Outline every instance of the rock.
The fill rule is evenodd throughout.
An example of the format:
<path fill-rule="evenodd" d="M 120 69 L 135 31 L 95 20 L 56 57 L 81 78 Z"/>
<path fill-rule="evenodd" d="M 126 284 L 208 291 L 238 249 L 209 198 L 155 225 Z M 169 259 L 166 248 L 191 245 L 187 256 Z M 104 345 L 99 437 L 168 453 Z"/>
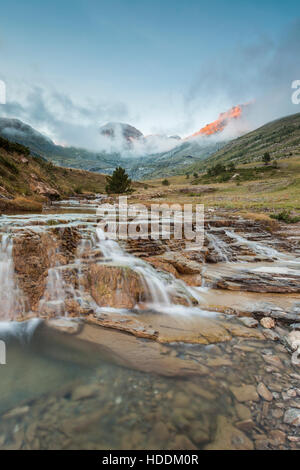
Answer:
<path fill-rule="evenodd" d="M 91 384 L 89 385 L 82 385 L 76 388 L 75 389 L 72 393 L 71 399 L 74 400 L 80 400 L 89 398 L 93 397 L 99 393 L 99 386 L 95 384 Z"/>
<path fill-rule="evenodd" d="M 271 329 L 275 327 L 276 323 L 275 323 L 274 319 L 273 319 L 269 317 L 265 317 L 260 320 L 261 327 L 262 326 L 267 329 Z"/>
<path fill-rule="evenodd" d="M 260 382 L 257 387 L 257 391 L 260 396 L 265 400 L 267 401 L 271 401 L 273 400 L 273 396 L 272 394 L 264 384 L 265 383 Z"/>
<path fill-rule="evenodd" d="M 79 321 L 71 320 L 73 319 L 63 318 L 58 318 L 56 319 L 50 319 L 46 321 L 46 325 L 50 328 L 57 330 L 63 333 L 74 334 L 76 334 L 79 330 L 81 325 Z"/>
<path fill-rule="evenodd" d="M 235 424 L 237 428 L 243 431 L 247 432 L 251 430 L 255 425 L 252 419 L 248 419 L 246 420 L 240 421 Z"/>
<path fill-rule="evenodd" d="M 280 430 L 276 429 L 277 430 L 271 430 L 269 434 L 270 441 L 272 445 L 277 446 L 284 444 L 286 440 L 286 436 L 284 432 Z"/>
<path fill-rule="evenodd" d="M 246 326 L 250 328 L 253 328 L 258 326 L 258 321 L 253 318 L 249 317 L 239 317 L 239 320 Z"/>
<path fill-rule="evenodd" d="M 280 419 L 283 415 L 284 414 L 283 410 L 280 409 L 276 409 L 272 411 L 272 416 L 277 419 Z"/>
<path fill-rule="evenodd" d="M 300 426 L 300 409 L 294 408 L 290 408 L 285 412 L 284 417 L 284 423 L 293 425 L 294 426 Z"/>
<path fill-rule="evenodd" d="M 265 361 L 267 363 L 278 368 L 282 368 L 284 367 L 279 357 L 278 356 L 268 355 L 263 355 L 263 358 Z"/>
<path fill-rule="evenodd" d="M 274 341 L 279 341 L 280 337 L 279 334 L 272 330 L 266 329 L 265 330 L 264 328 L 263 333 L 267 340 L 268 339 Z"/>
<path fill-rule="evenodd" d="M 159 257 L 164 261 L 169 263 L 181 274 L 200 274 L 202 271 L 202 265 L 197 262 L 193 260 L 188 259 L 183 255 L 177 252 L 169 251 Z"/>
<path fill-rule="evenodd" d="M 29 412 L 29 408 L 28 406 L 24 406 L 22 407 L 18 407 L 13 409 L 6 413 L 2 416 L 2 419 L 7 419 L 18 418 L 22 416 L 23 416 Z"/>
<path fill-rule="evenodd" d="M 146 297 L 146 292 L 140 277 L 139 274 L 128 267 L 104 265 L 105 264 L 93 264 L 90 268 L 90 287 L 92 296 L 99 306 L 106 307 L 123 308 L 132 309 L 139 303 L 144 301 Z"/>
<path fill-rule="evenodd" d="M 157 441 L 161 443 L 168 441 L 169 437 L 169 431 L 167 426 L 164 422 L 160 421 L 155 424 L 152 430 L 153 436 L 155 439 Z"/>
<path fill-rule="evenodd" d="M 251 419 L 251 412 L 249 408 L 243 404 L 237 403 L 235 406 L 236 411 L 237 415 L 241 421 L 245 421 Z"/>
<path fill-rule="evenodd" d="M 170 447 L 170 450 L 196 450 L 197 448 L 190 440 L 187 436 L 183 435 L 177 435 L 174 440 Z"/>
<path fill-rule="evenodd" d="M 240 430 L 234 427 L 226 416 L 219 416 L 217 420 L 217 429 L 214 441 L 203 448 L 209 450 L 253 450 L 254 447 L 252 441 Z"/>
<path fill-rule="evenodd" d="M 246 384 L 239 387 L 232 386 L 230 389 L 232 392 L 237 401 L 241 402 L 254 401 L 258 401 L 259 397 L 258 396 L 255 386 L 251 385 L 246 385 Z"/>
<path fill-rule="evenodd" d="M 289 333 L 286 339 L 290 347 L 293 351 L 296 351 L 300 346 L 300 331 L 293 331 Z"/>

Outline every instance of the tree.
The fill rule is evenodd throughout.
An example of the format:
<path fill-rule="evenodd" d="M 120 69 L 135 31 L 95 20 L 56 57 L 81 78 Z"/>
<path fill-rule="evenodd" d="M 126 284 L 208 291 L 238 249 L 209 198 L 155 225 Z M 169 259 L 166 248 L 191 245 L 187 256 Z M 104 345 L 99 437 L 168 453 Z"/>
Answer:
<path fill-rule="evenodd" d="M 271 160 L 271 158 L 269 152 L 265 152 L 263 156 L 263 161 L 265 164 L 266 166 Z"/>
<path fill-rule="evenodd" d="M 196 172 L 193 173 L 194 178 L 198 178 L 198 173 Z"/>
<path fill-rule="evenodd" d="M 112 175 L 113 176 L 107 176 L 106 178 L 107 184 L 105 189 L 108 194 L 113 193 L 118 194 L 127 193 L 132 191 L 131 180 L 123 167 L 117 167 L 114 171 Z"/>
<path fill-rule="evenodd" d="M 167 186 L 171 185 L 170 184 L 169 180 L 165 179 L 162 181 L 162 185 Z"/>
<path fill-rule="evenodd" d="M 235 166 L 233 162 L 230 162 L 228 166 L 228 171 L 235 171 Z"/>

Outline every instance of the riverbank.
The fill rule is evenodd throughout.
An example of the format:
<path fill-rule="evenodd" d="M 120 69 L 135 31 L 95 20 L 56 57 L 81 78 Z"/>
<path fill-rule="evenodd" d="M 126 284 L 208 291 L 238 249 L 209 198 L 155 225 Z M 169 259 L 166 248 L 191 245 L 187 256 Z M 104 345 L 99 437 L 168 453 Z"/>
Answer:
<path fill-rule="evenodd" d="M 14 338 L 21 337 L 15 330 L 30 318 L 37 317 L 45 321 L 32 332 L 29 346 L 18 345 L 15 339 L 8 340 L 10 367 L 0 368 L 8 403 L 3 407 L 0 429 L 2 448 L 86 448 L 233 449 L 287 449 L 299 447 L 300 380 L 298 350 L 299 345 L 300 259 L 296 223 L 293 232 L 286 232 L 285 225 L 278 223 L 276 230 L 270 231 L 263 221 L 243 218 L 235 213 L 220 210 L 206 213 L 204 247 L 187 252 L 180 240 L 127 240 L 119 243 L 106 239 L 97 227 L 96 201 L 71 200 L 56 206 L 56 210 L 44 214 L 1 216 L 2 321 L 19 320 L 9 324 Z M 15 380 L 27 349 L 34 374 L 20 377 L 19 390 Z M 21 389 L 27 390 L 28 397 L 19 394 Z M 75 374 L 65 374 L 64 367 Z M 42 379 L 45 370 L 49 378 Z M 1 336 L 7 338 L 7 329 Z"/>

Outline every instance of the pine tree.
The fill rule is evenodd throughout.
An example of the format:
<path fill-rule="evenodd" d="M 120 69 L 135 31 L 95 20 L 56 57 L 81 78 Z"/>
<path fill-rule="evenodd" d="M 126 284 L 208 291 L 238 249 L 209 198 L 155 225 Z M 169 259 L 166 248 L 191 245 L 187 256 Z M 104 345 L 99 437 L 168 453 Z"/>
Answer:
<path fill-rule="evenodd" d="M 266 166 L 271 160 L 271 158 L 269 152 L 265 152 L 265 154 L 263 156 L 263 161 L 265 164 Z"/>
<path fill-rule="evenodd" d="M 111 193 L 118 194 L 127 193 L 132 191 L 131 180 L 123 167 L 117 167 L 114 171 L 112 175 L 113 176 L 107 176 L 106 179 L 107 183 L 106 187 L 106 191 L 109 195 Z"/>

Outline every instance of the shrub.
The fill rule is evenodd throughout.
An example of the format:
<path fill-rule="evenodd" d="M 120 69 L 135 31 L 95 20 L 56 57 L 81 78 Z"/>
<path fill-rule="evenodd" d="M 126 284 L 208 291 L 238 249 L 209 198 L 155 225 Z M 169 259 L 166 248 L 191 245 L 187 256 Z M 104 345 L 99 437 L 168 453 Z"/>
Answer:
<path fill-rule="evenodd" d="M 298 216 L 291 216 L 290 211 L 286 210 L 284 210 L 277 214 L 271 214 L 270 217 L 279 221 L 281 221 L 288 224 L 300 222 L 300 217 Z"/>
<path fill-rule="evenodd" d="M 171 185 L 170 184 L 169 180 L 165 179 L 162 181 L 162 185 L 167 186 Z"/>

